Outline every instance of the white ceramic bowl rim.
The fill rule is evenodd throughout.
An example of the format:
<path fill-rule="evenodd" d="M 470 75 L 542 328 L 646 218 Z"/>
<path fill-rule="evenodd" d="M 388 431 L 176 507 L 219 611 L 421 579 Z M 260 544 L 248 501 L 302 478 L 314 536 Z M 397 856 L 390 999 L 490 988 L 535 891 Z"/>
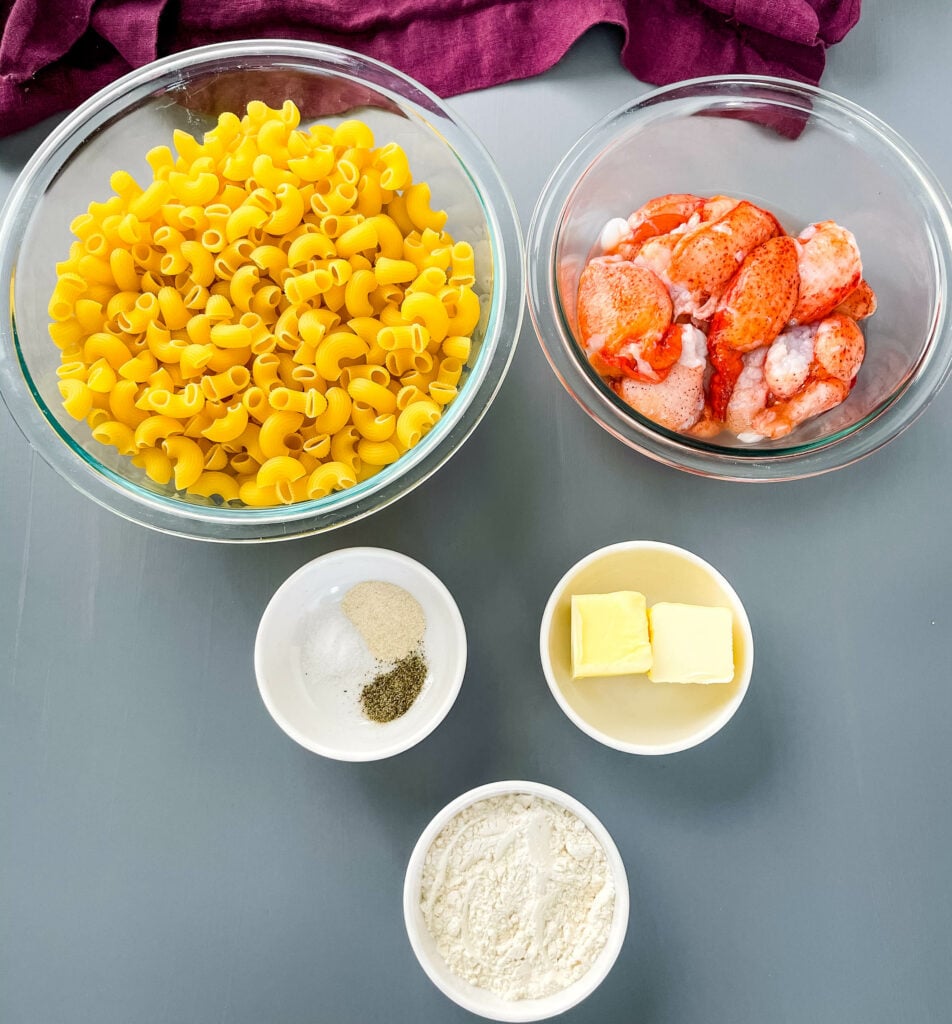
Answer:
<path fill-rule="evenodd" d="M 537 782 L 510 780 L 486 784 L 463 793 L 436 814 L 421 835 L 410 856 L 405 878 L 403 900 L 404 917 L 410 944 L 422 968 L 433 983 L 450 999 L 471 1012 L 495 1020 L 512 1023 L 543 1020 L 564 1012 L 587 998 L 607 976 L 621 951 L 627 931 L 629 912 L 629 888 L 624 862 L 610 834 L 593 812 L 575 798 L 555 788 Z M 611 871 L 615 887 L 615 901 L 612 921 L 606 945 L 589 971 L 576 982 L 561 991 L 540 999 L 516 1001 L 508 1003 L 461 980 L 458 988 L 450 989 L 434 968 L 429 953 L 422 944 L 420 930 L 426 927 L 418 918 L 418 901 L 425 857 L 432 843 L 453 817 L 466 807 L 482 800 L 497 796 L 521 793 L 539 797 L 571 811 L 590 829 L 603 848 Z M 493 1012 L 487 1011 L 486 1001 L 492 1001 Z"/>
<path fill-rule="evenodd" d="M 844 97 L 807 84 L 771 76 L 747 75 L 718 75 L 692 79 L 655 89 L 611 111 L 585 132 L 554 169 L 539 195 L 526 238 L 528 308 L 539 342 L 556 376 L 582 408 L 612 435 L 665 465 L 703 475 L 744 482 L 762 482 L 802 478 L 834 470 L 873 453 L 915 422 L 952 373 L 952 315 L 947 298 L 952 271 L 952 205 L 941 183 L 910 144 L 878 117 Z M 665 103 L 683 101 L 703 110 L 716 100 L 743 99 L 748 91 L 756 96 L 756 102 L 785 111 L 827 119 L 831 111 L 863 129 L 888 150 L 928 202 L 937 299 L 929 334 L 909 379 L 862 420 L 836 435 L 796 448 L 728 448 L 668 431 L 618 400 L 582 360 L 561 308 L 554 256 L 566 207 L 573 192 L 603 147 L 612 144 L 614 123 L 627 114 L 636 113 L 647 121 L 662 116 Z"/>
<path fill-rule="evenodd" d="M 400 71 L 374 59 L 333 46 L 285 39 L 254 39 L 204 46 L 165 57 L 121 77 L 81 104 L 57 126 L 24 167 L 0 212 L 0 282 L 13 282 L 23 236 L 34 206 L 91 128 L 103 126 L 121 114 L 127 102 L 185 82 L 200 69 L 253 65 L 254 60 L 284 60 L 285 64 L 361 82 L 356 72 L 363 70 L 368 86 L 434 131 L 431 120 L 438 119 L 438 135 L 458 159 L 478 198 L 487 224 L 493 259 L 493 291 L 483 343 L 463 389 L 431 431 L 396 463 L 357 486 L 322 498 L 279 508 L 232 508 L 193 504 L 143 488 L 98 462 L 90 453 L 80 452 L 48 413 L 31 380 L 16 336 L 12 286 L 0 286 L 0 392 L 19 428 L 44 459 L 82 493 L 127 519 L 173 535 L 219 541 L 280 540 L 333 528 L 369 515 L 409 492 L 436 471 L 468 438 L 495 398 L 511 363 L 524 312 L 524 267 L 523 242 L 514 203 L 491 157 L 476 136 L 439 97 Z"/>
<path fill-rule="evenodd" d="M 605 745 L 623 752 L 646 755 L 661 755 L 680 752 L 698 745 L 717 733 L 733 717 L 748 692 L 754 661 L 754 643 L 749 618 L 742 601 L 726 578 L 708 562 L 691 551 L 666 542 L 641 540 L 621 542 L 603 547 L 582 558 L 566 571 L 555 586 L 545 606 L 540 628 L 540 657 L 545 678 L 554 698 L 568 718 L 583 732 Z M 609 735 L 593 726 L 573 709 L 562 693 L 551 667 L 548 651 L 548 642 L 555 608 L 566 586 L 585 567 L 614 553 L 634 550 L 661 550 L 669 552 L 699 567 L 716 581 L 731 601 L 733 611 L 743 633 L 748 654 L 746 669 L 736 696 L 704 729 L 681 740 L 667 744 L 649 744 L 627 743 Z"/>
<path fill-rule="evenodd" d="M 307 750 L 330 759 L 351 762 L 365 762 L 385 759 L 408 750 L 423 740 L 439 726 L 454 705 L 462 685 L 467 659 L 467 642 L 464 622 L 455 600 L 445 584 L 426 566 L 407 555 L 388 549 L 367 546 L 333 550 L 307 562 L 286 579 L 271 597 L 260 619 L 254 646 L 254 666 L 260 696 L 271 717 L 289 737 Z M 453 625 L 453 642 L 458 650 L 461 667 L 440 702 L 433 707 L 431 715 L 416 730 L 401 741 L 386 743 L 372 750 L 359 752 L 322 743 L 301 731 L 282 711 L 271 695 L 263 660 L 263 648 L 278 599 L 283 592 L 292 591 L 302 579 L 328 563 L 348 558 L 367 558 L 404 567 L 412 574 L 423 579 L 441 599 Z"/>

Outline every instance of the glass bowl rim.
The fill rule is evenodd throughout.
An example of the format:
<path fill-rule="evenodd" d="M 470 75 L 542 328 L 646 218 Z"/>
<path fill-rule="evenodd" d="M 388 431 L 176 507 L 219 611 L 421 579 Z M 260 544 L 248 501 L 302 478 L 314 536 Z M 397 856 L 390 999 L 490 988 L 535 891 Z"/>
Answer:
<path fill-rule="evenodd" d="M 78 490 L 123 518 L 172 535 L 215 541 L 255 541 L 296 537 L 332 529 L 376 512 L 418 486 L 450 458 L 473 431 L 493 401 L 510 367 L 520 331 L 524 307 L 524 244 L 514 202 L 491 156 L 473 131 L 437 95 L 401 71 L 373 58 L 337 46 L 303 41 L 261 38 L 207 45 L 175 53 L 138 68 L 101 89 L 65 117 L 42 142 L 15 181 L 0 212 L 0 276 L 11 285 L 0 289 L 0 395 L 21 432 L 45 461 Z M 469 181 L 485 221 L 493 264 L 484 340 L 459 397 L 425 438 L 396 462 L 355 487 L 309 501 L 257 509 L 195 504 L 143 488 L 67 440 L 55 417 L 48 414 L 19 349 L 13 305 L 16 266 L 25 229 L 32 217 L 30 199 L 42 194 L 64 166 L 85 144 L 88 132 L 124 116 L 131 101 L 189 82 L 192 73 L 222 65 L 239 71 L 243 60 L 281 63 L 355 82 L 398 104 L 401 112 L 441 141 Z"/>
<path fill-rule="evenodd" d="M 611 110 L 586 130 L 556 165 L 540 193 L 526 234 L 528 311 L 541 347 L 562 386 L 600 426 L 626 445 L 666 465 L 699 475 L 741 482 L 763 482 L 804 478 L 844 467 L 874 452 L 913 424 L 952 373 L 952 318 L 945 300 L 952 277 L 952 205 L 941 183 L 913 147 L 887 124 L 857 103 L 818 87 L 774 76 L 736 74 L 699 77 L 656 88 Z M 565 211 L 576 188 L 600 155 L 624 133 L 630 140 L 642 125 L 669 115 L 687 117 L 687 112 L 666 105 L 689 99 L 777 106 L 863 127 L 919 185 L 927 211 L 924 221 L 931 247 L 936 279 L 936 300 L 928 332 L 907 380 L 875 409 L 846 430 L 795 448 L 726 448 L 669 431 L 626 406 L 604 384 L 582 358 L 561 305 L 556 262 Z"/>

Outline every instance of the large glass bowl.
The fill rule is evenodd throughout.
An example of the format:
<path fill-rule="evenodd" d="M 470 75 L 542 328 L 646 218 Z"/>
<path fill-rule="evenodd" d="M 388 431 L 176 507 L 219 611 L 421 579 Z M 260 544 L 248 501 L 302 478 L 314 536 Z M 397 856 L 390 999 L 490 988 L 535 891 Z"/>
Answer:
<path fill-rule="evenodd" d="M 423 481 L 458 449 L 489 407 L 507 371 L 519 332 L 523 308 L 522 241 L 512 201 L 486 149 L 434 94 L 391 67 L 338 48 L 284 40 L 254 40 L 204 47 L 163 59 L 121 78 L 78 108 L 45 141 L 15 183 L 0 220 L 0 390 L 16 422 L 36 450 L 74 486 L 104 506 L 129 519 L 166 532 L 203 539 L 241 541 L 293 537 L 333 528 L 381 509 Z M 88 426 L 63 411 L 56 373 L 60 354 L 48 336 L 47 306 L 56 278 L 55 263 L 66 258 L 71 239 L 69 223 L 91 203 L 108 198 L 110 174 L 121 167 L 142 181 L 152 180 L 144 155 L 152 147 L 170 144 L 175 128 L 200 137 L 226 109 L 239 112 L 254 98 L 278 107 L 289 98 L 302 110 L 302 126 L 357 117 L 372 126 L 378 145 L 394 140 L 407 152 L 413 177 L 430 183 L 434 205 L 448 210 L 447 231 L 474 246 L 482 313 L 458 396 L 419 444 L 372 478 L 322 499 L 269 508 L 230 507 L 209 499 L 186 497 L 152 482 L 124 456 L 92 439 Z"/>
<path fill-rule="evenodd" d="M 580 139 L 552 174 L 536 206 L 527 239 L 530 314 L 548 360 L 569 393 L 610 433 L 635 449 L 669 465 L 703 475 L 736 480 L 766 481 L 805 477 L 845 466 L 881 447 L 917 418 L 948 377 L 952 360 L 948 288 L 952 266 L 952 211 L 943 189 L 919 157 L 891 128 L 857 105 L 819 89 L 785 80 L 753 76 L 716 76 L 656 90 L 608 115 Z M 862 252 L 864 275 L 878 294 L 879 310 L 864 323 L 868 352 L 853 391 L 842 405 L 805 424 L 783 440 L 744 444 L 719 438 L 705 442 L 665 429 L 631 409 L 594 373 L 576 341 L 576 297 L 580 274 L 608 219 L 626 216 L 650 198 L 668 193 L 727 194 L 751 200 L 772 210 L 793 234 L 814 221 L 832 219 L 853 230 Z"/>

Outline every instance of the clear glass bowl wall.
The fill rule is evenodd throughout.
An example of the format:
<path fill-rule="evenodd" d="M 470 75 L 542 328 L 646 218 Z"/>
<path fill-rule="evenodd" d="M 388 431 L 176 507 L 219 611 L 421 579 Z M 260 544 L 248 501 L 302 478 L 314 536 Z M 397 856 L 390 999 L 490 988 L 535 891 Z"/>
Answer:
<path fill-rule="evenodd" d="M 309 43 L 256 40 L 202 48 L 161 60 L 116 82 L 76 110 L 47 139 L 15 184 L 0 226 L 0 279 L 13 284 L 0 290 L 0 389 L 17 423 L 40 454 L 77 488 L 122 516 L 170 533 L 215 540 L 256 540 L 294 536 L 339 526 L 383 507 L 420 483 L 460 446 L 491 403 L 509 365 L 521 322 L 523 299 L 521 240 L 513 205 L 493 163 L 475 137 L 455 119 L 438 98 L 395 70 L 350 52 Z M 313 501 L 266 509 L 220 506 L 211 500 L 182 496 L 153 482 L 127 458 L 93 440 L 88 426 L 69 417 L 62 408 L 57 383 L 58 350 L 49 339 L 47 306 L 55 281 L 55 263 L 65 258 L 72 240 L 68 224 L 90 204 L 110 196 L 109 176 L 121 167 L 146 184 L 152 176 L 144 155 L 154 146 L 169 145 L 176 128 L 200 137 L 226 109 L 241 113 L 252 98 L 277 106 L 291 98 L 302 111 L 302 126 L 357 117 L 372 127 L 378 144 L 394 140 L 407 151 L 414 179 L 430 183 L 435 205 L 448 211 L 447 231 L 474 244 L 482 316 L 473 338 L 473 353 L 458 396 L 428 436 L 396 462 L 356 487 Z"/>
<path fill-rule="evenodd" d="M 846 465 L 881 446 L 917 417 L 945 380 L 952 362 L 952 343 L 946 299 L 952 250 L 949 203 L 941 187 L 911 148 L 885 124 L 852 103 L 811 87 L 769 78 L 723 76 L 660 89 L 606 117 L 578 142 L 552 175 L 537 206 L 528 234 L 530 314 L 550 362 L 570 394 L 612 434 L 644 453 L 676 467 L 702 474 L 741 480 L 773 480 L 811 475 Z M 868 351 L 855 388 L 842 406 L 800 427 L 793 437 L 748 446 L 720 436 L 713 442 L 694 440 L 660 427 L 625 405 L 592 370 L 575 342 L 577 281 L 607 219 L 626 216 L 651 197 L 677 192 L 744 197 L 773 211 L 794 235 L 815 220 L 833 219 L 853 230 L 861 249 L 865 276 L 877 293 L 880 309 L 864 324 Z"/>

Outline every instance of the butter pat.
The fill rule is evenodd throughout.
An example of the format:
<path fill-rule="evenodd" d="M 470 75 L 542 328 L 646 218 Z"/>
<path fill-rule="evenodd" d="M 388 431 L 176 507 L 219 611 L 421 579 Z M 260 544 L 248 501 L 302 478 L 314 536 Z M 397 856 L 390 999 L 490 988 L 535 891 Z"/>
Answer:
<path fill-rule="evenodd" d="M 732 631 L 732 613 L 728 608 L 699 606 L 673 603 L 657 603 L 648 612 L 650 626 L 653 661 L 648 677 L 655 683 L 727 683 L 732 681 L 734 674 Z"/>
<path fill-rule="evenodd" d="M 573 677 L 613 676 L 645 672 L 652 666 L 652 653 L 649 639 L 646 600 L 642 593 L 628 591 L 607 594 L 573 595 L 571 599 L 571 628 Z"/>

